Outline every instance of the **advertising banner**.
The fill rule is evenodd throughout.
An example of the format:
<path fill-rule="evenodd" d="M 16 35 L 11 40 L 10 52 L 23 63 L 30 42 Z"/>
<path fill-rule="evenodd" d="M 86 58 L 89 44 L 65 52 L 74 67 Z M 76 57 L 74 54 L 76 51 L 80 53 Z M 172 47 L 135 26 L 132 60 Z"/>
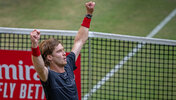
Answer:
<path fill-rule="evenodd" d="M 31 51 L 25 51 L 7 50 L 0 50 L 0 100 L 45 100 L 45 95 L 43 89 L 36 71 L 35 72 L 34 67 L 31 60 Z M 81 100 L 81 85 L 80 66 L 80 56 L 79 56 L 76 62 L 76 66 L 78 67 L 75 71 L 75 78 L 78 90 L 79 98 Z"/>

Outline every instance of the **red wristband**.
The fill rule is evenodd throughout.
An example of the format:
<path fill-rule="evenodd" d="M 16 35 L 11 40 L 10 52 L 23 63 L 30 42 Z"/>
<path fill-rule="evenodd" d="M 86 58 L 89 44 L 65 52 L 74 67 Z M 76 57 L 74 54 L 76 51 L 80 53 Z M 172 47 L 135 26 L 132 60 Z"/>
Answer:
<path fill-rule="evenodd" d="M 84 19 L 81 25 L 88 28 L 90 27 L 91 18 L 84 17 Z"/>
<path fill-rule="evenodd" d="M 41 55 L 40 50 L 38 45 L 37 48 L 31 48 L 32 50 L 32 55 L 37 57 Z"/>

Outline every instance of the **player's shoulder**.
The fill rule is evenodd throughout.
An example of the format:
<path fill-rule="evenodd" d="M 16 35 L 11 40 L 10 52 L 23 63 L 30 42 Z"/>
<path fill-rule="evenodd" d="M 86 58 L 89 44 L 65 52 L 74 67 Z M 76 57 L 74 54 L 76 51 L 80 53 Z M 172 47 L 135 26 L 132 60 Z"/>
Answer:
<path fill-rule="evenodd" d="M 70 52 L 70 53 L 67 57 L 67 61 L 71 60 L 75 61 L 75 53 L 74 52 Z"/>

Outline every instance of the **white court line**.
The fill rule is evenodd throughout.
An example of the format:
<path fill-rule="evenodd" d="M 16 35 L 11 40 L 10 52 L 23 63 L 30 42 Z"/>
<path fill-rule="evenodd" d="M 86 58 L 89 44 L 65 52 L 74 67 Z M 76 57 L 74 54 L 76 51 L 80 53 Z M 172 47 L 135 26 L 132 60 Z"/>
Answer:
<path fill-rule="evenodd" d="M 163 21 L 152 30 L 149 34 L 150 35 L 145 36 L 151 38 L 152 37 L 158 33 L 171 19 L 176 15 L 176 9 L 174 9 Z"/>
<path fill-rule="evenodd" d="M 131 51 L 133 52 L 131 52 L 126 56 L 125 56 L 123 60 L 121 60 L 119 64 L 116 65 L 114 69 L 113 69 L 108 73 L 107 73 L 105 77 L 104 77 L 95 85 L 94 86 L 89 92 L 90 93 L 88 93 L 83 96 L 85 97 L 81 99 L 86 100 L 101 87 L 104 83 L 110 79 L 110 77 L 112 77 L 118 70 L 120 68 L 133 56 L 134 56 L 137 51 L 144 46 L 144 44 L 142 45 L 143 44 L 138 44 L 138 46 Z M 172 18 L 176 15 L 176 9 L 174 9 L 165 19 L 150 32 L 149 35 L 145 36 L 147 37 L 151 37 L 150 38 L 157 34 Z"/>

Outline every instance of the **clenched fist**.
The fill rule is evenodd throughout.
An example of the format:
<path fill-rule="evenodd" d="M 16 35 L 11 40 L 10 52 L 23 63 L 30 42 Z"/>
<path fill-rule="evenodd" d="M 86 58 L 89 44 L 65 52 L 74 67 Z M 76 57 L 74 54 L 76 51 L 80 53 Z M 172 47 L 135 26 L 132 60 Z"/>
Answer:
<path fill-rule="evenodd" d="M 32 47 L 35 48 L 37 47 L 39 42 L 40 36 L 40 31 L 36 30 L 35 30 L 31 32 L 30 36 L 32 44 Z"/>
<path fill-rule="evenodd" d="M 95 2 L 89 1 L 91 2 L 87 2 L 85 5 L 87 10 L 87 14 L 91 14 L 91 16 L 94 10 L 95 4 Z"/>

